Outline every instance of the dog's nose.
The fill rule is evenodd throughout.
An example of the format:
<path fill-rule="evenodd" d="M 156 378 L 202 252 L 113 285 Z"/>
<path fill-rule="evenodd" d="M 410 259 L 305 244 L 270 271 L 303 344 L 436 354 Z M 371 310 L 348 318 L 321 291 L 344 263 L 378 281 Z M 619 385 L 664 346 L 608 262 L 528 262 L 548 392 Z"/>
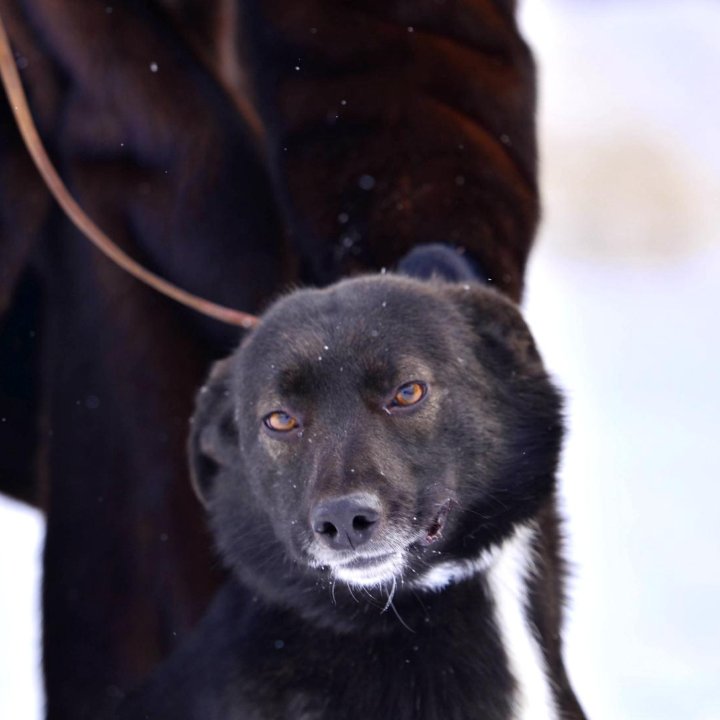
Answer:
<path fill-rule="evenodd" d="M 322 542 L 334 550 L 353 550 L 368 542 L 372 537 L 380 519 L 379 502 L 375 501 L 372 497 L 355 495 L 348 495 L 323 501 L 316 505 L 312 511 L 310 517 L 312 528 Z"/>

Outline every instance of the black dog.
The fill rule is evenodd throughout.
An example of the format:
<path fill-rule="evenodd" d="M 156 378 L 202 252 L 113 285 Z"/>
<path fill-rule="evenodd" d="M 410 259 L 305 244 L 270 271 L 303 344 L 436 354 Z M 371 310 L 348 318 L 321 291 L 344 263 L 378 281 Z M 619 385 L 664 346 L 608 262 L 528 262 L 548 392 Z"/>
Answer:
<path fill-rule="evenodd" d="M 274 304 L 232 357 L 217 364 L 200 393 L 191 435 L 190 454 L 196 490 L 208 509 L 216 544 L 234 573 L 189 641 L 123 709 L 123 718 L 303 720 L 434 720 L 583 718 L 562 666 L 560 637 L 562 572 L 554 497 L 556 468 L 562 435 L 560 399 L 545 372 L 529 332 L 515 306 L 495 291 L 475 285 L 383 275 L 345 281 L 324 290 L 300 290 Z M 418 274 L 423 258 L 407 261 Z"/>

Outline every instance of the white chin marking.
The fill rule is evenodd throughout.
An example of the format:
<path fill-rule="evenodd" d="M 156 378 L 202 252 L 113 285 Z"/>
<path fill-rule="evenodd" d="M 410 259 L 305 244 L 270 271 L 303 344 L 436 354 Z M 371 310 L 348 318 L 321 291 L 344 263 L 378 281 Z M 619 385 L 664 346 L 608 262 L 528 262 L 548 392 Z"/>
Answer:
<path fill-rule="evenodd" d="M 339 580 L 353 586 L 370 587 L 381 586 L 388 582 L 392 581 L 402 571 L 404 564 L 404 559 L 402 553 L 398 553 L 393 555 L 381 563 L 367 567 L 354 568 L 345 566 L 336 566 L 332 568 L 333 575 Z"/>

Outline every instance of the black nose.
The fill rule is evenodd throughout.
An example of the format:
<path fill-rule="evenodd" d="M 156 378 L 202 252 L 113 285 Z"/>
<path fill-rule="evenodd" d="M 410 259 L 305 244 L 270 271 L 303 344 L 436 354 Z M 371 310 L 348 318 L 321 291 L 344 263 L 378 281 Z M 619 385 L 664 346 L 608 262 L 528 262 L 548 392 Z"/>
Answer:
<path fill-rule="evenodd" d="M 311 512 L 310 520 L 313 530 L 326 545 L 335 550 L 346 550 L 355 549 L 366 543 L 372 538 L 380 517 L 379 502 L 374 500 L 372 496 L 362 495 L 349 495 L 322 501 Z"/>

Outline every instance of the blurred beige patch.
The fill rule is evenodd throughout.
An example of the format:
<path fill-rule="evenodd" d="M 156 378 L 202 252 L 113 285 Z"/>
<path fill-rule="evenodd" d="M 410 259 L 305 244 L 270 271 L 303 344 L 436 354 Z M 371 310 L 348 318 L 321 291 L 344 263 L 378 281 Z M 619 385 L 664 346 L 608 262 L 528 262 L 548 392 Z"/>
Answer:
<path fill-rule="evenodd" d="M 669 139 L 646 133 L 639 122 L 637 127 L 604 128 L 601 134 L 544 138 L 542 182 L 545 206 L 542 241 L 567 255 L 633 262 L 672 259 L 691 254 L 700 248 L 720 241 L 720 180 Z"/>

